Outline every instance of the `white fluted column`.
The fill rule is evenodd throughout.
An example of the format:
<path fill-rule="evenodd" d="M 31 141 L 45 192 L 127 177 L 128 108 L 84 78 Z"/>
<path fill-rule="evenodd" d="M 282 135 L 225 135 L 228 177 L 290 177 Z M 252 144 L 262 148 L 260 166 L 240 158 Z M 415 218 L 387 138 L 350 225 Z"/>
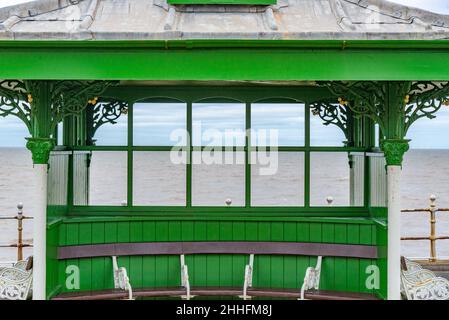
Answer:
<path fill-rule="evenodd" d="M 35 192 L 36 196 L 36 211 L 34 214 L 34 219 L 33 223 L 34 227 L 33 234 L 33 300 L 46 300 L 46 235 L 47 213 L 47 174 L 48 164 L 35 164 L 34 169 L 36 188 Z"/>
<path fill-rule="evenodd" d="M 400 263 L 401 229 L 401 204 L 400 200 L 401 180 L 401 166 L 391 165 L 387 167 L 388 191 L 388 269 L 388 300 L 400 300 L 401 297 L 400 292 L 400 273 L 401 267 Z"/>

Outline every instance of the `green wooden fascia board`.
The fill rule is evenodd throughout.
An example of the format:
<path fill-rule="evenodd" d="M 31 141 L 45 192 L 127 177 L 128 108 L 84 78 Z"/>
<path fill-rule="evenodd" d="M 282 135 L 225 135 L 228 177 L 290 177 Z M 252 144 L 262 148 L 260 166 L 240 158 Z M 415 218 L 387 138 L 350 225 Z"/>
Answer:
<path fill-rule="evenodd" d="M 266 80 L 277 81 L 306 80 L 449 80 L 449 41 L 335 41 L 241 40 L 168 40 L 166 41 L 0 41 L 0 78 L 9 79 L 32 79 L 135 80 Z M 52 67 L 48 68 L 49 60 Z"/>

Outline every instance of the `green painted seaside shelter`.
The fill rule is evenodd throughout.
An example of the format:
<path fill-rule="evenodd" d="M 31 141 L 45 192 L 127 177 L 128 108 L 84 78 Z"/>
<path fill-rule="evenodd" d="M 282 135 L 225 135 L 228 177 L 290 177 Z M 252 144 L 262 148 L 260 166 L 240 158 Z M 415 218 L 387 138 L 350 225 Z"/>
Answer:
<path fill-rule="evenodd" d="M 35 299 L 98 297 L 98 292 L 106 293 L 103 298 L 119 298 L 131 285 L 136 297 L 184 296 L 188 285 L 191 295 L 298 297 L 307 269 L 321 261 L 318 297 L 324 298 L 331 291 L 335 296 L 400 299 L 400 181 L 402 157 L 408 149 L 407 130 L 422 117 L 432 118 L 449 103 L 449 17 L 380 0 L 41 0 L 0 9 L 0 80 L 0 116 L 19 117 L 28 128 L 27 145 L 34 161 L 38 210 L 34 214 L 34 275 L 33 294 Z M 195 140 L 198 119 L 208 128 L 220 128 L 236 117 L 244 133 L 242 142 L 209 146 Z M 279 167 L 286 177 L 297 176 L 298 185 L 288 184 L 289 179 L 263 178 L 251 158 L 267 151 L 279 153 Z M 243 164 L 216 165 L 214 171 L 191 160 L 211 152 L 243 157 Z M 343 180 L 346 197 L 316 198 L 323 189 L 331 196 L 341 181 L 323 185 L 321 181 L 342 165 L 350 178 Z M 170 161 L 174 143 L 167 138 L 172 120 L 188 133 L 177 149 L 187 161 L 176 165 Z M 279 131 L 279 147 L 257 142 L 252 133 L 276 127 L 281 123 L 291 128 Z M 231 196 L 215 189 L 226 180 L 233 186 Z M 296 159 L 293 166 L 281 167 L 286 154 Z M 285 110 L 290 110 L 304 122 L 292 122 Z M 317 125 L 330 132 L 328 136 L 315 133 Z M 340 143 L 326 143 L 334 135 L 341 135 Z M 161 158 L 171 170 L 158 170 Z M 92 198 L 98 187 L 105 198 Z M 205 106 L 215 111 L 206 116 L 201 111 Z"/>

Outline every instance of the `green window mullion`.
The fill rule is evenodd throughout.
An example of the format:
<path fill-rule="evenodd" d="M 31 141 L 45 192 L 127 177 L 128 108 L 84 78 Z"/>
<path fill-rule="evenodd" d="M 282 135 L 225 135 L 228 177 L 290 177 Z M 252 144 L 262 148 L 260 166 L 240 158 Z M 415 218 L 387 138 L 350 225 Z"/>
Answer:
<path fill-rule="evenodd" d="M 304 208 L 310 208 L 310 104 L 306 102 L 305 105 L 305 140 L 304 163 Z"/>
<path fill-rule="evenodd" d="M 128 108 L 128 134 L 127 157 L 127 192 L 128 190 L 127 197 L 127 207 L 132 207 L 133 205 L 133 148 L 133 105 L 131 101 L 127 104 L 131 107 Z"/>
<path fill-rule="evenodd" d="M 186 173 L 186 205 L 188 208 L 192 207 L 192 160 L 193 150 L 192 143 L 193 145 L 192 130 L 192 102 L 187 102 L 187 108 L 186 125 L 188 136 L 187 156 Z"/>
<path fill-rule="evenodd" d="M 245 165 L 245 205 L 247 208 L 251 207 L 251 153 L 252 151 L 250 150 L 251 146 L 251 103 L 247 102 L 246 104 L 245 121 L 246 136 L 245 145 L 245 154 L 246 158 Z"/>

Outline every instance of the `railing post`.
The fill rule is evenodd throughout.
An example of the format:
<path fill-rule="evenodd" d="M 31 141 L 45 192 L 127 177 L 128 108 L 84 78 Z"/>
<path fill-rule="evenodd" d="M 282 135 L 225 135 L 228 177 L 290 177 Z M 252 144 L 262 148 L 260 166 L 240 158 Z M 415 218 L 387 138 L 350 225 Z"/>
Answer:
<path fill-rule="evenodd" d="M 17 219 L 18 223 L 18 233 L 17 252 L 17 260 L 19 261 L 23 260 L 23 204 L 19 203 L 17 206 L 18 211 L 16 219 Z"/>
<path fill-rule="evenodd" d="M 432 262 L 436 262 L 437 258 L 436 249 L 436 213 L 438 210 L 436 206 L 436 196 L 432 194 L 430 197 L 430 250 L 430 261 Z"/>

